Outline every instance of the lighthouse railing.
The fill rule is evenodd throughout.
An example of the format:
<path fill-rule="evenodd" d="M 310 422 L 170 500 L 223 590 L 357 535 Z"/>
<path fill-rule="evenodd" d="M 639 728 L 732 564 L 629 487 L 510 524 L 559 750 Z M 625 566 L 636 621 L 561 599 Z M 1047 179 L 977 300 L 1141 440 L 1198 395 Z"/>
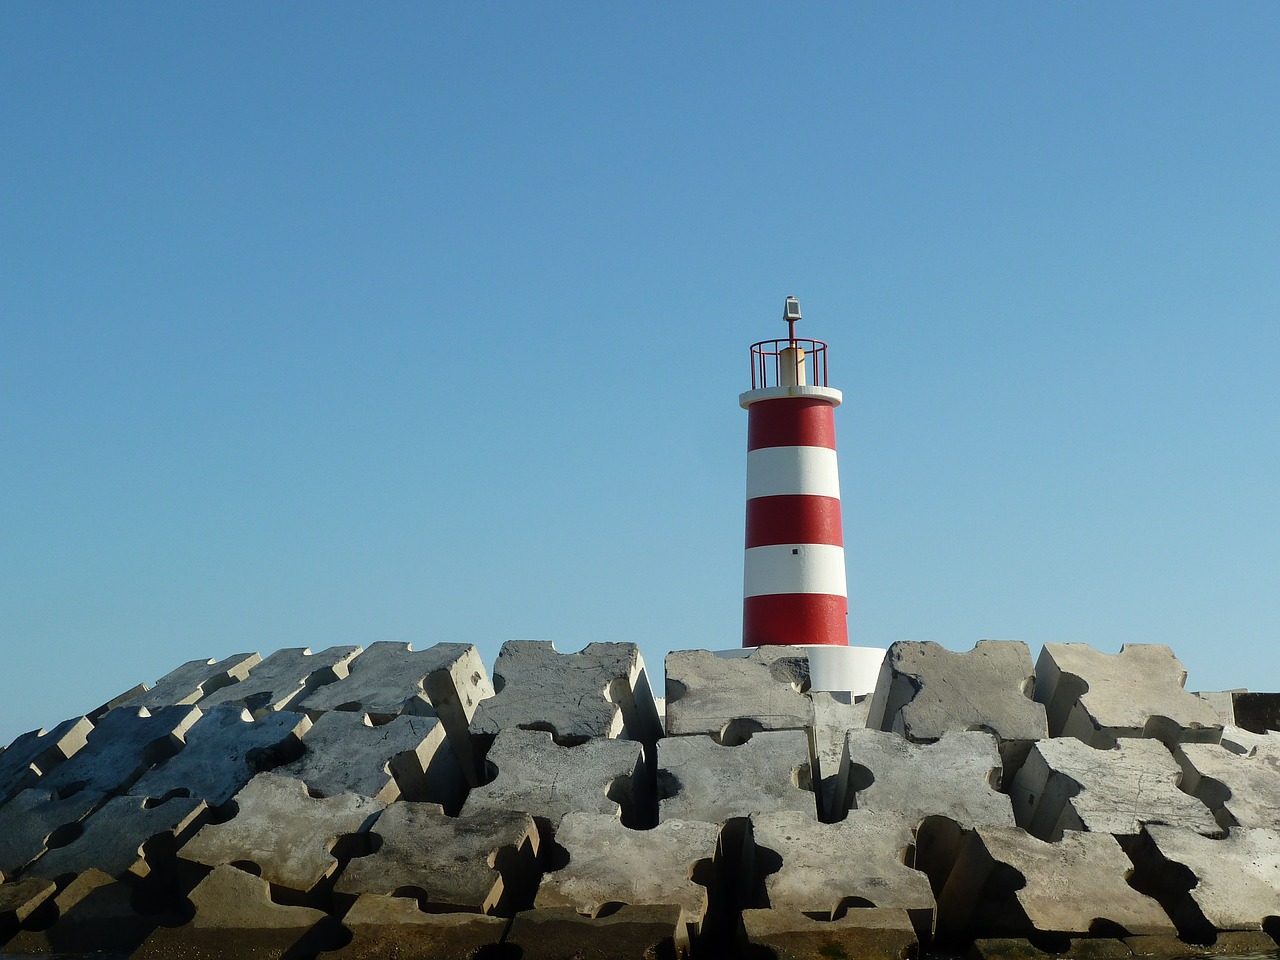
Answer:
<path fill-rule="evenodd" d="M 786 383 L 808 383 L 815 386 L 828 387 L 827 362 L 827 343 L 812 339 L 787 338 L 757 342 L 751 346 L 752 390 L 782 385 Z M 787 371 L 792 376 L 784 377 L 783 363 L 794 364 L 794 368 Z M 807 367 L 807 382 L 805 373 Z"/>

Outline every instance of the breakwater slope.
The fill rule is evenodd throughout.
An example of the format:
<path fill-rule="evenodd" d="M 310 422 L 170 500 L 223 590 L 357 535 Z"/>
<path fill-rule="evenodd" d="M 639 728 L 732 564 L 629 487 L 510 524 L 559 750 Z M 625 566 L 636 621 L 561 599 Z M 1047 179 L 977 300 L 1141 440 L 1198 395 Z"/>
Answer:
<path fill-rule="evenodd" d="M 24 734 L 0 752 L 0 951 L 15 955 L 102 950 L 138 958 L 603 958 L 747 956 L 905 958 L 923 951 L 966 952 L 987 960 L 1055 954 L 1108 958 L 1274 950 L 1280 912 L 1280 735 L 1225 726 L 1208 702 L 1184 690 L 1185 672 L 1168 646 L 1130 645 L 1111 655 L 1080 644 L 1047 644 L 1035 664 L 1020 641 L 982 641 L 964 654 L 923 642 L 897 642 L 887 652 L 874 694 L 862 700 L 810 690 L 806 650 L 778 646 L 733 659 L 701 651 L 674 651 L 666 659 L 663 704 L 635 645 L 597 643 L 569 655 L 540 640 L 505 643 L 491 674 L 472 645 L 380 643 L 190 662 L 54 729 Z"/>

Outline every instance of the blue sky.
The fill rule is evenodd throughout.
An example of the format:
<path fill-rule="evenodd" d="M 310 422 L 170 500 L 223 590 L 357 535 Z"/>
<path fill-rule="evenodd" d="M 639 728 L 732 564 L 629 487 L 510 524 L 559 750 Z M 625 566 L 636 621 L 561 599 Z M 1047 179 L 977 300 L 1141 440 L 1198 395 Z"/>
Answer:
<path fill-rule="evenodd" d="M 0 638 L 0 740 L 86 710 L 191 658 L 385 640 L 476 642 L 490 664 L 506 638 L 549 638 L 568 652 L 594 640 L 637 641 L 657 676 L 668 649 L 737 646 L 740 628 L 748 344 L 780 335 L 783 297 L 801 298 L 802 334 L 830 342 L 832 382 L 846 397 L 837 414 L 853 643 L 877 646 L 912 638 L 966 650 L 979 638 L 1085 642 L 1112 653 L 1124 642 L 1170 643 L 1200 689 L 1280 690 L 1280 542 L 1277 363 L 1280 359 L 1280 7 L 1262 3 L 887 4 L 16 4 L 0 9 Z"/>

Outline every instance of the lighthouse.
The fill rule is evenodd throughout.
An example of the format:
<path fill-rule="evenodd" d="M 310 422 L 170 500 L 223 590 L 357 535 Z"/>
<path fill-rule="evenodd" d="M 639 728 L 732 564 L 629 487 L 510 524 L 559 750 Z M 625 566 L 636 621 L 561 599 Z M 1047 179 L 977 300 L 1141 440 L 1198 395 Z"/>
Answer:
<path fill-rule="evenodd" d="M 797 338 L 794 328 L 802 316 L 797 298 L 786 297 L 783 319 L 787 325 L 787 338 L 756 342 L 751 347 L 751 389 L 739 395 L 739 405 L 748 411 L 746 518 L 743 603 L 743 649 L 780 645 L 808 647 L 813 688 L 864 694 L 873 689 L 883 650 L 848 646 L 848 604 L 834 412 L 843 399 L 840 391 L 828 386 L 827 345 L 820 340 Z"/>

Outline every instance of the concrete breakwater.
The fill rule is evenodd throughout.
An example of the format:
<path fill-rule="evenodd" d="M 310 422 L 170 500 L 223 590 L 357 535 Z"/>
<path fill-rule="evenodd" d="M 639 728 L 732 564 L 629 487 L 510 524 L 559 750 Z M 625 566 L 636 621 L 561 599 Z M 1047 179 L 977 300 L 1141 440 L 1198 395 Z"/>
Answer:
<path fill-rule="evenodd" d="M 598 643 L 568 655 L 539 640 L 504 644 L 491 676 L 472 645 L 387 643 L 192 662 L 81 717 L 20 737 L 0 754 L 0 952 L 19 954 L 104 950 L 139 957 L 512 958 L 740 956 L 900 958 L 921 950 L 970 951 L 984 959 L 1061 953 L 1102 959 L 1275 949 L 1280 911 L 1280 735 L 1225 726 L 1209 702 L 1184 690 L 1185 672 L 1168 646 L 1130 645 L 1111 655 L 1080 644 L 1047 644 L 1035 666 L 1024 643 L 984 640 L 964 654 L 921 642 L 898 642 L 888 650 L 874 694 L 858 703 L 810 690 L 803 648 L 768 648 L 737 660 L 691 650 L 667 655 L 664 712 L 636 646 Z"/>

